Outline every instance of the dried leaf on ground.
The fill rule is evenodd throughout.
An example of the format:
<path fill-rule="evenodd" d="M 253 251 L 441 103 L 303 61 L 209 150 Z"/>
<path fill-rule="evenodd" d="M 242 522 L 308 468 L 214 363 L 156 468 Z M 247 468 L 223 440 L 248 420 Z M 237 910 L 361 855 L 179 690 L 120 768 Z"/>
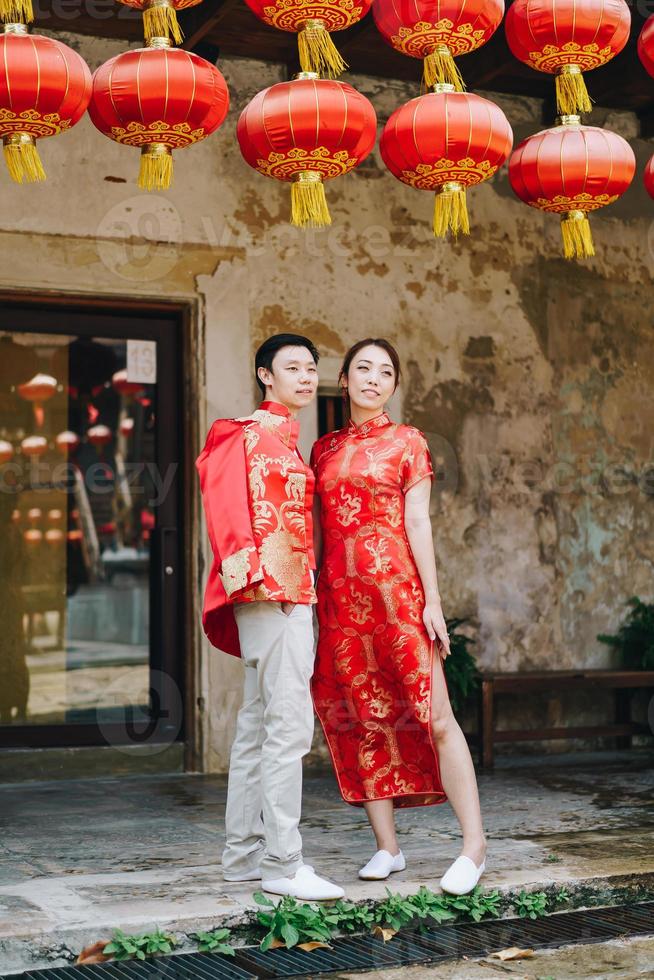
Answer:
<path fill-rule="evenodd" d="M 390 941 L 396 934 L 396 930 L 389 928 L 384 928 L 380 926 L 376 926 L 373 931 L 373 935 L 378 938 L 382 938 L 384 942 Z"/>
<path fill-rule="evenodd" d="M 106 955 L 102 952 L 104 948 L 111 940 L 106 939 L 95 942 L 91 945 L 84 948 L 79 955 L 75 963 L 75 965 L 101 963 L 112 959 L 112 955 Z"/>
<path fill-rule="evenodd" d="M 536 952 L 532 949 L 524 949 L 517 947 L 510 947 L 491 953 L 489 958 L 496 958 L 503 961 L 508 960 L 512 960 L 533 957 Z"/>
<path fill-rule="evenodd" d="M 305 951 L 310 952 L 318 948 L 332 949 L 333 947 L 327 943 L 318 941 L 309 942 L 298 944 L 298 948 Z"/>

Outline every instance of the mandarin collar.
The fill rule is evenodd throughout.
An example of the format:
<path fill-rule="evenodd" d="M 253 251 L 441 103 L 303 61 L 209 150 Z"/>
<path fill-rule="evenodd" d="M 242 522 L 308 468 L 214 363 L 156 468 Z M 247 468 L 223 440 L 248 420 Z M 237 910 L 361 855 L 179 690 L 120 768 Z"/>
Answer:
<path fill-rule="evenodd" d="M 282 416 L 290 419 L 290 412 L 288 408 L 280 403 L 273 401 L 268 401 L 264 400 L 260 405 L 260 409 L 276 415 Z"/>
<path fill-rule="evenodd" d="M 347 431 L 349 435 L 353 435 L 361 437 L 365 437 L 376 430 L 391 424 L 391 420 L 386 412 L 382 412 L 381 414 L 357 426 L 350 418 L 348 425 Z"/>

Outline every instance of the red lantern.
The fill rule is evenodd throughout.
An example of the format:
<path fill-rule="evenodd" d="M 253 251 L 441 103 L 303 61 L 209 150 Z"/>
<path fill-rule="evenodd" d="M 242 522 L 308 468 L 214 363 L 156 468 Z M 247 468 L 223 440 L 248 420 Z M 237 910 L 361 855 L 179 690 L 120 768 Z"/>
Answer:
<path fill-rule="evenodd" d="M 157 43 L 145 48 L 127 51 L 111 59 L 98 69 L 93 78 L 93 91 L 89 111 L 93 123 L 105 135 L 122 144 L 141 148 L 141 165 L 138 183 L 144 189 L 165 189 L 170 186 L 173 171 L 172 150 L 183 148 L 206 138 L 224 122 L 229 106 L 229 95 L 225 80 L 217 68 L 194 53 L 169 47 L 170 41 L 156 38 Z"/>
<path fill-rule="evenodd" d="M 44 180 L 46 176 L 36 146 L 36 140 L 58 134 L 71 128 L 80 120 L 87 108 L 91 92 L 91 74 L 87 65 L 77 53 L 58 40 L 36 34 L 28 35 L 25 24 L 5 24 L 4 34 L 0 36 L 0 62 L 3 68 L 0 74 L 0 134 L 2 138 L 5 159 L 10 175 L 16 182 Z"/>
<path fill-rule="evenodd" d="M 453 58 L 475 50 L 487 42 L 497 29 L 504 14 L 504 0 L 374 0 L 373 15 L 377 27 L 386 41 L 400 53 L 424 60 L 423 80 L 428 89 L 439 83 L 452 83 L 458 92 L 466 88 Z"/>
<path fill-rule="evenodd" d="M 14 453 L 13 445 L 6 440 L 0 439 L 0 464 L 6 463 L 13 457 Z"/>
<path fill-rule="evenodd" d="M 654 77 L 654 14 L 645 21 L 638 39 L 637 48 L 639 57 L 644 67 L 649 74 Z"/>
<path fill-rule="evenodd" d="M 604 65 L 623 49 L 629 37 L 631 19 L 629 8 L 625 0 L 584 0 L 583 4 L 575 0 L 514 0 L 507 13 L 505 27 L 508 44 L 515 57 L 534 69 L 555 75 L 557 106 L 560 114 L 572 114 L 591 111 L 592 105 L 581 73 Z"/>
<path fill-rule="evenodd" d="M 117 0 L 123 4 L 143 12 L 144 32 L 146 42 L 155 37 L 171 37 L 180 45 L 184 36 L 178 23 L 176 12 L 199 4 L 202 0 Z"/>
<path fill-rule="evenodd" d="M 44 454 L 48 448 L 48 444 L 45 437 L 37 435 L 33 435 L 23 439 L 20 444 L 21 450 L 24 455 L 31 456 L 39 456 Z"/>
<path fill-rule="evenodd" d="M 118 393 L 127 397 L 143 392 L 143 383 L 131 382 L 127 380 L 127 370 L 123 369 L 114 373 L 112 377 L 112 386 Z"/>
<path fill-rule="evenodd" d="M 550 213 L 560 213 L 565 258 L 588 257 L 595 254 L 590 227 L 586 214 L 612 203 L 628 188 L 635 171 L 635 156 L 629 144 L 617 134 L 595 127 L 581 126 L 578 116 L 563 117 L 562 124 L 528 137 L 516 148 L 509 161 L 509 179 L 514 192 L 528 205 Z"/>
<path fill-rule="evenodd" d="M 45 531 L 45 540 L 48 545 L 56 545 L 61 544 L 64 540 L 64 532 L 60 529 L 52 528 Z"/>
<path fill-rule="evenodd" d="M 381 137 L 380 152 L 385 165 L 401 181 L 419 189 L 435 191 L 434 235 L 444 237 L 447 231 L 469 233 L 469 221 L 465 194 L 466 188 L 491 178 L 512 150 L 513 134 L 505 115 L 497 105 L 476 95 L 455 91 L 450 83 L 437 86 L 438 91 L 415 98 L 396 110 L 388 120 Z"/>
<path fill-rule="evenodd" d="M 67 430 L 58 434 L 55 439 L 55 444 L 58 451 L 63 455 L 74 452 L 78 447 L 80 443 L 80 439 L 78 435 L 71 431 Z"/>
<path fill-rule="evenodd" d="M 26 383 L 17 386 L 18 395 L 25 400 L 30 401 L 34 403 L 34 409 L 35 423 L 38 428 L 42 428 L 44 420 L 44 411 L 42 403 L 48 400 L 56 393 L 57 387 L 57 382 L 54 377 L 41 373 L 39 373 Z"/>
<path fill-rule="evenodd" d="M 246 0 L 249 7 L 263 22 L 282 30 L 298 34 L 299 61 L 303 72 L 312 72 L 334 77 L 340 74 L 348 67 L 331 40 L 329 32 L 336 32 L 349 27 L 361 20 L 369 10 L 373 0 L 295 0 Z"/>
<path fill-rule="evenodd" d="M 112 432 L 110 428 L 103 424 L 98 424 L 88 429 L 87 434 L 88 441 L 98 449 L 101 450 L 103 446 L 111 442 L 112 440 Z"/>
<path fill-rule="evenodd" d="M 376 114 L 370 102 L 348 84 L 335 80 L 321 79 L 314 73 L 301 73 L 296 80 L 276 84 L 257 94 L 241 113 L 237 128 L 237 136 L 242 154 L 248 164 L 262 174 L 278 180 L 292 182 L 292 224 L 301 227 L 323 227 L 331 223 L 326 201 L 323 182 L 346 173 L 358 165 L 372 150 L 376 136 Z"/>
<path fill-rule="evenodd" d="M 132 435 L 134 428 L 134 418 L 130 417 L 125 417 L 120 421 L 119 428 L 120 433 L 125 437 L 128 437 Z"/>
<path fill-rule="evenodd" d="M 645 168 L 643 178 L 645 187 L 650 197 L 654 198 L 654 155 L 649 160 Z"/>

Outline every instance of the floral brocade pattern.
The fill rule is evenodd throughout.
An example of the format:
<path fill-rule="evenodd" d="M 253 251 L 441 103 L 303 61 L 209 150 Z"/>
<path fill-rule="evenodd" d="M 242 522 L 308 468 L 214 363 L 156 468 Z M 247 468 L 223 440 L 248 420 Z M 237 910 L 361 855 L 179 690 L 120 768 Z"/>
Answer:
<path fill-rule="evenodd" d="M 409 426 L 395 424 L 384 414 L 359 427 L 352 424 L 317 441 L 311 459 L 320 496 L 323 537 L 323 558 L 318 584 L 319 641 L 312 685 L 315 707 L 327 738 L 342 797 L 354 806 L 370 800 L 392 798 L 397 808 L 445 802 L 430 724 L 432 646 L 422 620 L 424 593 L 404 528 L 404 495 L 411 486 L 434 473 L 428 448 L 422 433 Z"/>

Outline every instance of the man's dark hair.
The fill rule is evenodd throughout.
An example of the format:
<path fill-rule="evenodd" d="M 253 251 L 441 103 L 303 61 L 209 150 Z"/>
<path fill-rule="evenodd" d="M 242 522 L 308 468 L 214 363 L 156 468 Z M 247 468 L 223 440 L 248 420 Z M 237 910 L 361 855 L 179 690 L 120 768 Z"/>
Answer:
<path fill-rule="evenodd" d="M 258 349 L 255 356 L 255 378 L 264 397 L 266 393 L 266 387 L 257 374 L 260 367 L 272 371 L 272 364 L 275 356 L 283 347 L 304 347 L 309 351 L 317 365 L 320 356 L 316 346 L 305 336 L 288 333 L 274 334 L 264 341 Z"/>

